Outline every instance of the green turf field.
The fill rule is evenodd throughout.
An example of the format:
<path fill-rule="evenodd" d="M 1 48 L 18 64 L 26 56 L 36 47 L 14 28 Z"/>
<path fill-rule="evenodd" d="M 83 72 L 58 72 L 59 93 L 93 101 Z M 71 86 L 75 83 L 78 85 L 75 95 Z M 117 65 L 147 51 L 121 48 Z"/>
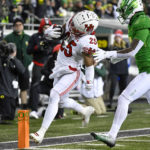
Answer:
<path fill-rule="evenodd" d="M 107 112 L 106 115 L 100 116 L 92 115 L 91 120 L 89 126 L 85 128 L 81 128 L 81 116 L 79 115 L 73 115 L 67 110 L 66 112 L 67 116 L 63 119 L 57 120 L 53 122 L 51 127 L 47 132 L 45 137 L 50 137 L 63 136 L 79 134 L 85 133 L 89 133 L 93 131 L 96 132 L 103 132 L 108 131 L 111 125 L 114 114 L 114 112 Z M 121 130 L 137 129 L 144 128 L 150 128 L 150 106 L 146 103 L 135 103 L 131 104 L 131 106 L 133 110 L 134 111 L 130 114 L 125 122 L 122 127 Z M 149 136 L 145 136 L 143 137 L 127 138 L 119 139 L 116 147 L 111 149 L 117 150 L 150 150 L 150 138 Z M 99 149 L 106 150 L 111 148 L 106 147 L 103 143 L 95 141 L 91 142 L 83 142 L 74 144 L 60 145 L 53 146 L 49 147 L 44 147 L 44 149 L 50 148 L 69 149 Z M 17 139 L 17 119 L 13 120 L 15 121 L 9 122 L 12 124 L 4 125 L 0 124 L 0 142 L 12 141 L 16 141 Z M 42 119 L 37 120 L 31 119 L 30 120 L 30 132 L 34 132 L 38 130 L 41 124 L 42 120 Z"/>
<path fill-rule="evenodd" d="M 111 150 L 109 149 L 116 150 L 149 150 L 150 148 L 150 137 L 138 137 L 134 138 L 129 138 L 123 139 L 119 139 L 115 147 L 111 148 L 105 146 L 103 143 L 95 141 L 93 142 L 85 142 L 73 144 L 70 144 L 58 146 L 45 147 L 41 147 L 39 148 L 51 149 L 55 148 L 60 149 L 86 149 L 91 150 L 89 149 L 96 150 Z"/>

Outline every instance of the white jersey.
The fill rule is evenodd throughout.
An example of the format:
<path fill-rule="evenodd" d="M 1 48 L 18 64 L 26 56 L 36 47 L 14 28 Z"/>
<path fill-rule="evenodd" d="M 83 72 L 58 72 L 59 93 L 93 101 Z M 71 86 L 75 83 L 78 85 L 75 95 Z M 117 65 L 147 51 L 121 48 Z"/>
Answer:
<path fill-rule="evenodd" d="M 83 64 L 83 60 L 82 53 L 84 52 L 90 54 L 94 53 L 98 48 L 97 40 L 95 36 L 96 35 L 86 35 L 78 39 L 77 40 L 74 36 L 70 36 L 69 28 L 68 26 L 69 20 L 66 24 L 66 29 L 65 31 L 68 36 L 68 39 L 62 42 L 62 45 L 60 49 L 57 58 L 57 62 L 56 60 L 55 66 L 53 70 L 53 75 L 52 73 L 51 78 L 57 77 L 67 73 L 71 73 L 74 71 L 79 70 L 82 64 Z"/>

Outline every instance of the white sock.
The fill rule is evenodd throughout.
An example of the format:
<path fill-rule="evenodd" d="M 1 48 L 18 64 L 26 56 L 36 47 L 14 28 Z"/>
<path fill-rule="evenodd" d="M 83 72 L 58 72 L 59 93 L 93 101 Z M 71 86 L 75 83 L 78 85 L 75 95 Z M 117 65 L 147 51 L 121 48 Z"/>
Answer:
<path fill-rule="evenodd" d="M 56 91 L 52 90 L 51 90 L 49 103 L 45 113 L 44 118 L 42 124 L 42 128 L 45 128 L 47 130 L 51 124 L 55 117 L 58 111 L 58 104 L 60 100 L 60 96 L 59 95 Z"/>
<path fill-rule="evenodd" d="M 61 106 L 64 108 L 72 109 L 84 115 L 85 113 L 85 108 L 80 104 L 74 100 L 70 98 L 66 98 L 63 100 L 63 104 Z"/>
<path fill-rule="evenodd" d="M 39 134 L 45 135 L 45 134 L 47 130 L 46 128 L 42 127 L 37 131 L 38 134 L 41 135 Z"/>
<path fill-rule="evenodd" d="M 115 139 L 116 139 L 118 133 L 122 124 L 126 118 L 127 117 L 128 109 L 130 103 L 129 100 L 127 100 L 124 96 L 120 95 L 122 96 L 119 96 L 117 108 L 114 118 L 112 126 L 108 134 Z"/>

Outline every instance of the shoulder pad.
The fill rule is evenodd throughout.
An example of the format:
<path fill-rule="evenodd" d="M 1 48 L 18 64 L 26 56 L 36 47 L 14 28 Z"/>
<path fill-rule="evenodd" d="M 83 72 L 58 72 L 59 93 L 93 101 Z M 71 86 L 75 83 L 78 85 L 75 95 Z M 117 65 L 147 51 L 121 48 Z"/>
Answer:
<path fill-rule="evenodd" d="M 97 40 L 95 36 L 93 35 L 89 35 L 82 37 L 80 40 L 81 48 L 82 52 L 86 53 L 87 54 L 91 54 L 95 53 L 98 47 L 97 42 Z"/>
<path fill-rule="evenodd" d="M 138 16 L 140 17 L 133 23 L 132 27 L 135 31 L 136 30 L 149 29 L 150 27 L 150 18 L 149 17 L 145 15 L 140 15 L 142 16 Z"/>

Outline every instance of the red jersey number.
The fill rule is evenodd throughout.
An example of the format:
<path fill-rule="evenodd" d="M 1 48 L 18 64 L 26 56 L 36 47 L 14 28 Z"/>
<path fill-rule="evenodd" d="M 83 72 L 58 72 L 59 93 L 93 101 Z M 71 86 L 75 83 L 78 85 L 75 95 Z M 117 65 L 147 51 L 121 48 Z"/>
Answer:
<path fill-rule="evenodd" d="M 61 51 L 64 51 L 64 55 L 67 57 L 71 57 L 72 55 L 72 46 L 76 46 L 77 45 L 73 40 L 65 47 L 68 49 L 66 49 L 61 46 Z M 63 44 L 62 43 L 62 45 L 63 45 Z"/>
<path fill-rule="evenodd" d="M 92 44 L 96 45 L 97 43 L 97 42 L 96 38 L 90 38 L 90 44 Z"/>

